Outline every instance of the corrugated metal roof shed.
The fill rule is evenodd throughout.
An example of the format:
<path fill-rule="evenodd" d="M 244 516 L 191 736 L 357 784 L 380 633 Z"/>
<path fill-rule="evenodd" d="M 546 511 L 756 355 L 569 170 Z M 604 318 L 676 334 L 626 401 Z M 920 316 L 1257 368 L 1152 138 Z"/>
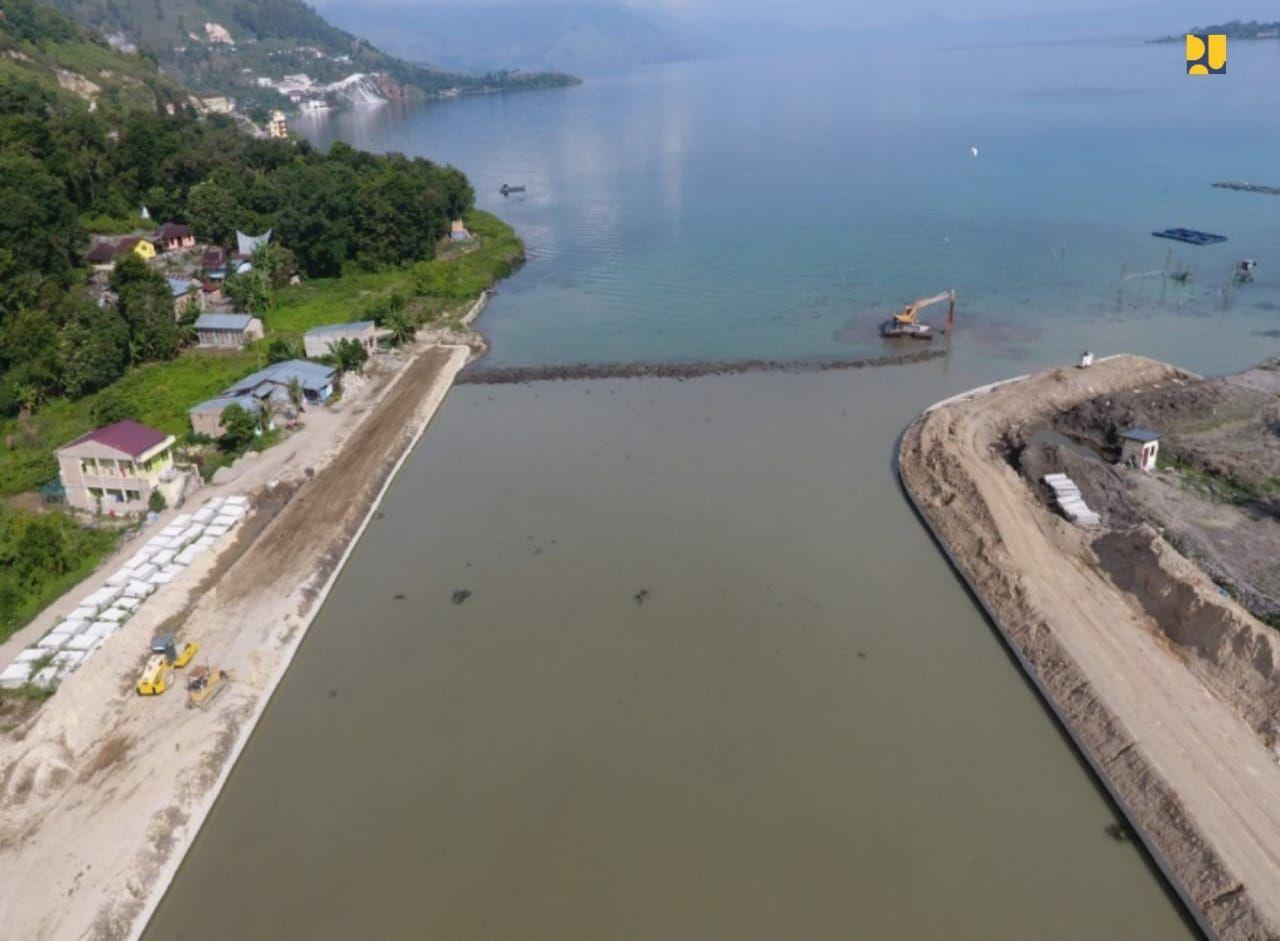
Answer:
<path fill-rule="evenodd" d="M 231 330 L 242 332 L 247 329 L 252 319 L 251 315 L 245 314 L 205 313 L 199 316 L 195 322 L 195 330 Z"/>

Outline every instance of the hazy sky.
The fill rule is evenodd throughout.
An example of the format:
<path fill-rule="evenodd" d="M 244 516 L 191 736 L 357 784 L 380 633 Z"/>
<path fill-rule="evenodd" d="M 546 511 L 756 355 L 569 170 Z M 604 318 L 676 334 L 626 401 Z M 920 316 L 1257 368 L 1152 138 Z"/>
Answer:
<path fill-rule="evenodd" d="M 907 25 L 921 17 L 940 16 L 957 21 L 1034 16 L 1038 14 L 1125 13 L 1150 13 L 1153 20 L 1176 22 L 1189 17 L 1188 25 L 1239 18 L 1280 18 L 1280 5 L 1262 0 L 1075 0 L 885 0 L 623 0 L 629 6 L 667 12 L 679 18 L 704 23 L 775 23 L 840 27 Z M 392 5 L 421 10 L 444 4 L 489 6 L 498 3 L 520 4 L 521 0 L 361 0 L 362 5 Z M 350 7 L 352 0 L 310 0 L 319 9 L 341 3 Z M 554 2 L 584 3 L 592 0 L 534 0 L 539 3 Z"/>

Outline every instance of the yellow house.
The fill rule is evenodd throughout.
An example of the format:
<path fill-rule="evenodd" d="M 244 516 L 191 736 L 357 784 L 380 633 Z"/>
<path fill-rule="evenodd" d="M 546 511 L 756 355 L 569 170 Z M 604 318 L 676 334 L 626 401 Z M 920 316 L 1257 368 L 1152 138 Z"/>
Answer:
<path fill-rule="evenodd" d="M 121 421 L 84 435 L 57 451 L 61 478 L 68 504 L 77 509 L 93 512 L 100 509 L 111 514 L 145 512 L 152 492 L 159 489 L 170 502 L 181 492 L 181 481 L 174 472 L 172 453 L 175 437 L 132 421 Z"/>
<path fill-rule="evenodd" d="M 123 255 L 130 251 L 144 261 L 150 261 L 155 258 L 157 251 L 155 244 L 147 239 L 139 237 L 131 237 L 119 243 L 117 250 L 118 255 Z"/>

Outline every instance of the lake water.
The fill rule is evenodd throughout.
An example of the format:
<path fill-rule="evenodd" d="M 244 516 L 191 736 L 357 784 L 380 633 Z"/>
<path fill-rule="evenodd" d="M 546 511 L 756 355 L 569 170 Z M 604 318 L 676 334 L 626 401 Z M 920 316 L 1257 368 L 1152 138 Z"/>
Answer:
<path fill-rule="evenodd" d="M 561 91 L 337 115 L 309 129 L 315 138 L 427 155 L 465 168 L 481 196 L 527 238 L 530 259 L 481 319 L 500 363 L 848 355 L 882 350 L 873 325 L 899 303 L 952 286 L 960 291 L 960 325 L 948 359 L 906 368 L 814 375 L 750 375 L 685 382 L 629 381 L 456 388 L 345 570 L 151 926 L 148 937 L 716 938 L 1175 938 L 1194 934 L 1141 854 L 1105 834 L 1115 816 L 901 496 L 890 465 L 899 432 L 924 406 L 959 390 L 1091 350 L 1147 352 L 1207 373 L 1242 366 L 1280 347 L 1278 198 L 1210 190 L 1213 179 L 1268 179 L 1280 47 L 1234 45 L 1228 79 L 1186 79 L 1179 46 L 1054 46 L 873 56 L 854 61 L 715 61 L 641 70 Z M 1151 230 L 1180 224 L 1230 235 L 1227 245 L 1195 250 L 1150 238 Z M 1255 285 L 1228 289 L 1231 265 L 1246 256 L 1262 262 Z M 1123 276 L 1168 266 L 1190 268 L 1189 284 Z M 524 197 L 499 197 L 502 182 L 528 186 Z"/>

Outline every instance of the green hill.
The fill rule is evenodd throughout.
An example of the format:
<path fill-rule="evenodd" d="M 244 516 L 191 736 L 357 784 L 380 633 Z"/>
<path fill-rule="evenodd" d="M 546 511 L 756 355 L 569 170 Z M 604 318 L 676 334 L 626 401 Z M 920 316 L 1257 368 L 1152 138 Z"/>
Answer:
<path fill-rule="evenodd" d="M 281 92 L 278 84 L 284 76 L 303 74 L 315 83 L 315 97 L 337 104 L 362 98 L 401 98 L 562 85 L 575 81 L 572 77 L 551 73 L 493 72 L 481 75 L 460 74 L 405 62 L 332 25 L 301 0 L 46 0 L 84 25 L 99 31 L 119 48 L 140 49 L 155 58 L 165 73 L 184 82 L 202 94 L 232 94 L 246 111 L 258 107 L 289 107 L 291 103 Z"/>
<path fill-rule="evenodd" d="M 189 103 L 190 95 L 181 85 L 160 75 L 153 59 L 118 52 L 99 36 L 52 11 L 27 0 L 0 0 L 0 78 L 35 84 L 58 97 L 77 98 L 89 104 L 90 108 L 172 110 Z"/>

